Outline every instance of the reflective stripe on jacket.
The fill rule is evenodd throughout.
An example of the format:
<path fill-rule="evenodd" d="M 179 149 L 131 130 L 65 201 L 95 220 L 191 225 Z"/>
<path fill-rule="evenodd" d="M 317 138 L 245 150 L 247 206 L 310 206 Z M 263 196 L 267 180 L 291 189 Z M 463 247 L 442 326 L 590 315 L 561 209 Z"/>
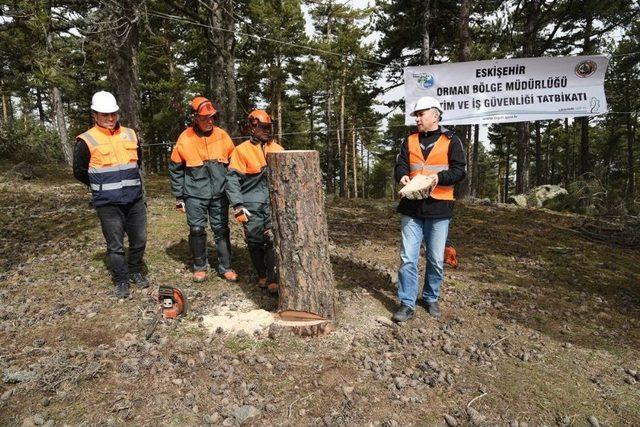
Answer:
<path fill-rule="evenodd" d="M 224 194 L 226 182 L 227 167 L 234 145 L 230 137 L 223 129 L 216 127 L 207 135 L 200 132 L 196 132 L 193 127 L 189 127 L 182 132 L 172 152 L 169 167 L 173 195 L 178 198 L 195 197 L 203 199 L 219 198 Z"/>
<path fill-rule="evenodd" d="M 133 203 L 142 197 L 142 185 L 140 172 L 138 166 L 138 141 L 135 132 L 131 129 L 121 126 L 114 131 L 95 126 L 77 137 L 87 144 L 91 155 L 88 167 L 89 182 L 92 193 L 92 199 L 94 206 L 102 206 L 110 204 L 120 205 Z"/>
<path fill-rule="evenodd" d="M 251 140 L 247 140 L 236 147 L 232 154 L 229 166 L 227 189 L 227 193 L 232 206 L 236 206 L 243 203 L 269 203 L 269 196 L 266 177 L 267 169 L 266 155 L 270 152 L 275 152 L 284 151 L 283 147 L 273 140 L 265 144 L 254 144 Z"/>
<path fill-rule="evenodd" d="M 437 139 L 426 160 L 425 159 L 420 145 L 418 132 L 409 136 L 408 140 L 410 176 L 412 178 L 419 174 L 428 175 L 434 175 L 441 171 L 449 170 L 449 160 L 448 155 L 451 139 L 444 133 Z M 454 200 L 454 186 L 447 186 L 437 185 L 432 191 L 430 197 L 439 200 Z"/>

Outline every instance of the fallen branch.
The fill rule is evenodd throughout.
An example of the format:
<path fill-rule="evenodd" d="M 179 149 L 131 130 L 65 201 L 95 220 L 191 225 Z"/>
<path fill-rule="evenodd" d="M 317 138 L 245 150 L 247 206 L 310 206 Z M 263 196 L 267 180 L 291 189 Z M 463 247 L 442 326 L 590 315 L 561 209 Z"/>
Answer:
<path fill-rule="evenodd" d="M 478 396 L 477 396 L 474 398 L 467 404 L 467 408 L 469 408 L 472 403 L 477 400 L 483 397 L 488 394 L 485 392 Z"/>
<path fill-rule="evenodd" d="M 490 348 L 496 345 L 506 339 L 510 335 L 505 335 L 505 336 L 497 340 L 492 343 L 489 344 L 489 348 Z"/>
<path fill-rule="evenodd" d="M 316 390 L 308 395 L 297 399 L 290 404 L 288 408 L 288 418 L 290 418 L 293 405 L 298 402 L 304 400 L 305 400 L 310 397 L 314 394 L 318 392 L 320 390 Z"/>

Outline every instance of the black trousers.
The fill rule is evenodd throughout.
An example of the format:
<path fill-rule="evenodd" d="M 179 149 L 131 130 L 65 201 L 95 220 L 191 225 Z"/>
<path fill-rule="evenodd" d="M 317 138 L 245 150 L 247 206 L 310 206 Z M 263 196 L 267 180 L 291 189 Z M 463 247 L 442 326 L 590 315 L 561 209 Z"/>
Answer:
<path fill-rule="evenodd" d="M 107 249 L 107 257 L 113 278 L 116 283 L 127 281 L 129 273 L 142 272 L 143 264 L 143 258 L 146 246 L 147 234 L 147 218 L 146 207 L 143 199 L 127 205 L 111 205 L 95 207 L 100 220 L 102 231 L 106 241 Z M 129 243 L 129 256 L 127 261 L 125 256 L 124 239 L 126 233 Z"/>

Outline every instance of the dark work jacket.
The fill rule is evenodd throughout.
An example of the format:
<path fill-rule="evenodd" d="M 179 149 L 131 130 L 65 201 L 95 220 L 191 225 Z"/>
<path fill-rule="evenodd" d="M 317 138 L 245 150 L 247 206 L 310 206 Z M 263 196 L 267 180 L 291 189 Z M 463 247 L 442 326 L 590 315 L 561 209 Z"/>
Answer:
<path fill-rule="evenodd" d="M 419 140 L 423 154 L 426 160 L 438 137 L 443 133 L 451 138 L 448 154 L 449 164 L 448 170 L 438 172 L 438 185 L 454 185 L 466 178 L 466 157 L 461 140 L 452 131 L 441 126 L 437 130 L 419 134 Z M 422 200 L 411 200 L 404 198 L 400 200 L 397 210 L 401 214 L 416 218 L 427 218 L 432 219 L 451 218 L 453 214 L 454 201 L 438 200 L 430 197 Z M 398 184 L 403 175 L 409 176 L 410 169 L 409 164 L 408 138 L 405 138 L 401 145 L 399 154 L 396 159 L 395 172 L 395 179 Z"/>

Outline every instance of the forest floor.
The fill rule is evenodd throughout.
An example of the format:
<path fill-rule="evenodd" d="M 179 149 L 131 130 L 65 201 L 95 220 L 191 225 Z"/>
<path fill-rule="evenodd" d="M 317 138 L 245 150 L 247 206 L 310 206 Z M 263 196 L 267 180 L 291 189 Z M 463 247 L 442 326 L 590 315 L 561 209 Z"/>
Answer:
<path fill-rule="evenodd" d="M 174 210 L 166 176 L 148 178 L 148 242 L 146 260 L 153 285 L 147 293 L 133 288 L 132 298 L 117 302 L 105 265 L 105 248 L 99 225 L 85 189 L 68 177 L 0 181 L 0 425 L 387 425 L 640 425 L 640 252 L 590 240 L 578 231 L 583 217 L 540 210 L 458 203 L 450 237 L 459 254 L 460 268 L 447 270 L 442 292 L 442 317 L 437 321 L 419 307 L 414 319 L 400 327 L 386 322 L 396 308 L 395 272 L 399 256 L 399 220 L 394 203 L 386 201 L 331 201 L 327 207 L 333 266 L 336 278 L 339 323 L 336 331 L 324 337 L 304 338 L 207 331 L 201 317 L 222 311 L 274 310 L 278 301 L 257 289 L 240 229 L 233 224 L 234 264 L 241 282 L 231 285 L 212 275 L 205 284 L 191 284 L 188 263 L 187 229 L 184 216 Z M 192 307 L 185 320 L 161 322 L 150 341 L 143 334 L 157 306 L 151 295 L 159 284 L 179 285 L 187 292 Z"/>

